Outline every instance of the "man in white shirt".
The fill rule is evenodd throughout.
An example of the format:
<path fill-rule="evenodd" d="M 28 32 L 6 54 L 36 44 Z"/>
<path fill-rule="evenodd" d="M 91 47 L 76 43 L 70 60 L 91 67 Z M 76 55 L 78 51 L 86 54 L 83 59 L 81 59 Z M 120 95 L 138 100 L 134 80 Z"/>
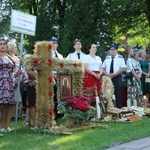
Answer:
<path fill-rule="evenodd" d="M 63 57 L 57 50 L 59 44 L 57 43 L 59 42 L 57 38 L 56 37 L 52 37 L 50 40 L 51 43 L 52 41 L 52 58 L 56 58 L 63 59 Z M 63 115 L 64 114 L 59 114 L 58 112 L 57 105 L 58 107 L 57 93 L 57 87 L 58 86 L 54 85 L 54 105 L 55 119 L 61 118 Z M 53 71 L 53 76 L 56 82 L 58 81 L 56 81 L 57 77 L 57 71 Z"/>
<path fill-rule="evenodd" d="M 122 108 L 122 82 L 123 84 L 122 79 L 122 73 L 125 71 L 126 65 L 123 57 L 117 53 L 118 45 L 115 43 L 113 43 L 110 47 L 110 55 L 106 57 L 103 63 L 103 70 L 104 74 L 110 77 L 114 85 L 115 91 L 116 103 L 117 108 Z"/>
<path fill-rule="evenodd" d="M 73 41 L 73 46 L 75 50 L 75 52 L 71 53 L 70 52 L 66 58 L 68 60 L 82 60 L 82 62 L 85 55 L 86 57 L 86 54 L 81 51 L 82 45 L 80 40 L 79 39 L 75 39 L 74 43 Z"/>
<path fill-rule="evenodd" d="M 63 57 L 57 50 L 59 44 L 57 43 L 59 42 L 57 38 L 56 37 L 52 37 L 50 40 L 52 43 L 52 58 L 56 58 L 63 59 Z"/>

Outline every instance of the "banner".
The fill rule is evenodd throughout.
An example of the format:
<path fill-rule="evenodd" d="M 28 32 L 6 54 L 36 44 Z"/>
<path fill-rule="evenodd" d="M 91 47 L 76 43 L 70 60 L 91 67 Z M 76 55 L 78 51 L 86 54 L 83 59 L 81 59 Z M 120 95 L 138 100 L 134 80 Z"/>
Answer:
<path fill-rule="evenodd" d="M 18 10 L 12 10 L 11 13 L 11 19 L 10 30 L 17 32 L 22 33 L 29 35 L 35 36 L 36 24 L 36 16 L 32 15 L 17 11 Z"/>

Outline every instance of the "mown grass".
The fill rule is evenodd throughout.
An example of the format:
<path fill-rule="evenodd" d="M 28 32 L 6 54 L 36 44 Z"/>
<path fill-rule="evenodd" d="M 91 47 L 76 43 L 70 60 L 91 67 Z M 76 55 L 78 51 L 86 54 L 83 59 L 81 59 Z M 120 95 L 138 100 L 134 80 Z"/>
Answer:
<path fill-rule="evenodd" d="M 109 147 L 119 144 L 131 141 L 137 139 L 149 136 L 150 134 L 150 118 L 146 118 L 139 121 L 132 123 L 101 123 L 102 125 L 106 125 L 109 127 L 107 128 L 100 128 L 102 127 L 75 132 L 71 135 L 59 135 L 49 134 L 51 135 L 35 133 L 29 128 L 23 126 L 23 121 L 18 123 L 17 133 L 14 133 L 14 130 L 9 133 L 5 133 L 3 137 L 0 137 L 0 149 L 3 150 L 103 150 Z M 14 123 L 12 123 L 10 127 L 14 128 Z"/>

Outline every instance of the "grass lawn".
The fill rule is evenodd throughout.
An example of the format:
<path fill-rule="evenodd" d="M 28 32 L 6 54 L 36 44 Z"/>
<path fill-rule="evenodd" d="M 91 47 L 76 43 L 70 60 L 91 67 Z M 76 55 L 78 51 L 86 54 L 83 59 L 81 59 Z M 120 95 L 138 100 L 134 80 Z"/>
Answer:
<path fill-rule="evenodd" d="M 5 133 L 3 137 L 0 137 L 0 149 L 3 150 L 103 150 L 111 146 L 131 141 L 137 139 L 149 136 L 150 134 L 150 118 L 146 118 L 139 121 L 132 123 L 100 123 L 109 127 L 107 128 L 100 128 L 102 127 L 75 132 L 71 135 L 56 135 L 52 134 L 50 135 L 35 133 L 28 127 L 24 127 L 23 122 L 24 121 L 18 122 L 18 126 L 17 133 L 14 133 L 14 131 L 8 132 L 10 133 Z M 14 129 L 14 123 L 11 124 L 12 129 Z"/>

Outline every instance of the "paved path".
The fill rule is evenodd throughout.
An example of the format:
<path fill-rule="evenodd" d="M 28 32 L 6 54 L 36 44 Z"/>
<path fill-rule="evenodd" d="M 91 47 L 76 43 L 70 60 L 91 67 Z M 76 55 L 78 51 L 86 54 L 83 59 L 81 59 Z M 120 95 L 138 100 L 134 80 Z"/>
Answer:
<path fill-rule="evenodd" d="M 148 137 L 141 139 L 137 140 L 127 143 L 126 143 L 119 145 L 106 149 L 107 150 L 150 150 L 150 137 Z"/>

